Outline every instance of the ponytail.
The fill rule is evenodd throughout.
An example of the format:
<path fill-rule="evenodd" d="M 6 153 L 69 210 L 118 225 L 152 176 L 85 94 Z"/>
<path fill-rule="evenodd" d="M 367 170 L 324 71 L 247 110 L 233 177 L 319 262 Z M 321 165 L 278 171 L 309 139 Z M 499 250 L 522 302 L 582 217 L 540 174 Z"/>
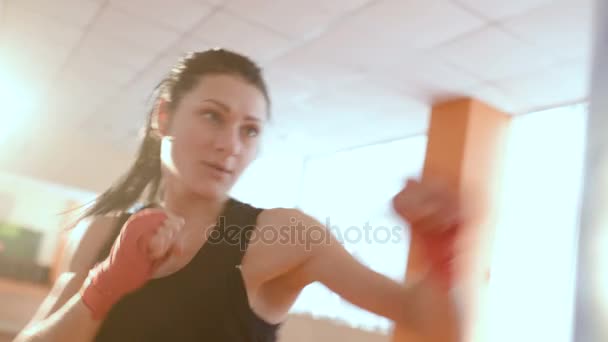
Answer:
<path fill-rule="evenodd" d="M 85 210 L 80 219 L 93 216 L 103 215 L 114 212 L 122 212 L 131 209 L 143 196 L 147 188 L 148 192 L 146 202 L 154 202 L 158 196 L 161 180 L 161 164 L 160 157 L 161 143 L 160 139 L 154 131 L 149 123 L 145 136 L 138 152 L 136 160 L 126 174 L 122 176 L 119 180 L 96 199 L 91 207 Z"/>

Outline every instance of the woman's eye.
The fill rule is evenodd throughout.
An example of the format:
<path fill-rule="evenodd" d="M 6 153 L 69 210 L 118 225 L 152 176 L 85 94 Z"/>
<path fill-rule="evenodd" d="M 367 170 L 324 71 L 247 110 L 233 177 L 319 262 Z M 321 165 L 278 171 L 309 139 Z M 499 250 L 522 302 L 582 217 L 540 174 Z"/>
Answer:
<path fill-rule="evenodd" d="M 260 132 L 259 128 L 255 127 L 247 127 L 246 126 L 245 131 L 248 137 L 254 137 L 258 136 Z"/>
<path fill-rule="evenodd" d="M 202 111 L 200 114 L 204 117 L 211 120 L 216 121 L 220 120 L 219 119 L 219 115 L 217 112 L 211 111 Z"/>

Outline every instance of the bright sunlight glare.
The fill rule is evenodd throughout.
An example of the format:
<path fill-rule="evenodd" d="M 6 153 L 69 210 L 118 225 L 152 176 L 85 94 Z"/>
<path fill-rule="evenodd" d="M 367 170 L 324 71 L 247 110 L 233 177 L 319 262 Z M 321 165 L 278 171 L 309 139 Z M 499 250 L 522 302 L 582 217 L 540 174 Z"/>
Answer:
<path fill-rule="evenodd" d="M 2 107 L 2 122 L 0 125 L 0 147 L 9 139 L 13 137 L 17 134 L 25 134 L 25 127 L 29 120 L 36 110 L 39 99 L 33 86 L 29 84 L 23 79 L 8 65 L 0 64 L 0 99 Z"/>

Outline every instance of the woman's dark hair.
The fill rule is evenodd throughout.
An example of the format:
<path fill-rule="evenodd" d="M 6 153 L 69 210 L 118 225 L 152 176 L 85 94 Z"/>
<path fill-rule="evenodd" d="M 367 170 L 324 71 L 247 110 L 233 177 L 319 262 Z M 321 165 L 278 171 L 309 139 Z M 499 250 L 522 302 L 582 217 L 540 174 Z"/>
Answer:
<path fill-rule="evenodd" d="M 155 89 L 153 106 L 148 115 L 143 141 L 140 146 L 134 163 L 125 175 L 96 199 L 90 207 L 86 209 L 80 218 L 101 215 L 129 210 L 142 198 L 147 189 L 147 195 L 146 202 L 153 203 L 158 194 L 161 180 L 161 163 L 160 158 L 161 138 L 158 133 L 157 120 L 159 103 L 161 99 L 166 101 L 169 112 L 175 110 L 184 95 L 195 87 L 200 78 L 207 75 L 227 74 L 238 76 L 258 88 L 264 94 L 270 108 L 270 101 L 266 84 L 263 78 L 261 70 L 253 61 L 246 57 L 237 53 L 222 49 L 214 49 L 205 51 L 188 54 L 177 63 Z"/>

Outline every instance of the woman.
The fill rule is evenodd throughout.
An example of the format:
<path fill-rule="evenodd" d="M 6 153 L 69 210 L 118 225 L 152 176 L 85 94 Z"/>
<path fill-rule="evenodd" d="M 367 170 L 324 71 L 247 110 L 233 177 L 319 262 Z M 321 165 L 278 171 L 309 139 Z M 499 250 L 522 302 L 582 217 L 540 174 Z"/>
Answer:
<path fill-rule="evenodd" d="M 395 321 L 428 341 L 455 341 L 459 339 L 455 311 L 450 298 L 430 276 L 405 287 L 361 265 L 328 233 L 323 243 L 314 243 L 306 233 L 306 227 L 323 227 L 320 223 L 298 210 L 282 208 L 263 210 L 230 198 L 228 193 L 240 175 L 256 156 L 264 127 L 269 118 L 270 99 L 259 68 L 244 56 L 224 50 L 210 50 L 190 55 L 179 63 L 159 86 L 157 99 L 148 119 L 146 134 L 134 165 L 122 180 L 99 197 L 86 212 L 80 224 L 86 232 L 73 251 L 69 268 L 58 280 L 50 294 L 28 326 L 18 337 L 20 341 L 275 341 L 277 331 L 300 292 L 306 285 L 318 281 L 355 305 Z M 454 207 L 441 192 L 431 191 L 421 184 L 412 182 L 408 187 L 406 218 L 423 222 L 430 230 L 445 227 Z M 296 226 L 304 231 L 289 233 L 303 237 L 270 243 L 253 237 L 265 230 L 285 235 L 285 228 Z M 143 197 L 146 190 L 149 207 L 131 216 L 128 211 Z"/>

